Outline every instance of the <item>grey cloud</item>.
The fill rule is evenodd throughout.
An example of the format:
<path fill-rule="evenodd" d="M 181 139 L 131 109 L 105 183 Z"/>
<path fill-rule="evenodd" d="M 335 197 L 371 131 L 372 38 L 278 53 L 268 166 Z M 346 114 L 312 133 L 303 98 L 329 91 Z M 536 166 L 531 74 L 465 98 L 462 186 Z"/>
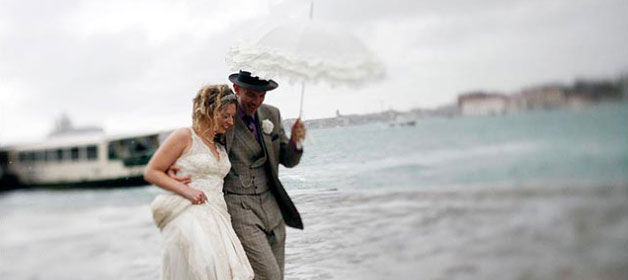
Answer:
<path fill-rule="evenodd" d="M 505 9 L 515 6 L 525 1 L 520 0 L 514 1 L 501 1 L 497 0 L 475 1 L 456 0 L 454 1 L 424 1 L 402 0 L 374 1 L 344 0 L 346 1 L 324 0 L 314 1 L 314 17 L 340 21 L 357 21 L 359 22 L 379 20 L 383 19 L 390 20 L 401 19 L 407 17 L 417 17 L 433 15 L 437 15 L 443 17 L 468 14 L 483 13 L 489 11 Z"/>
<path fill-rule="evenodd" d="M 314 18 L 340 21 L 356 33 L 387 65 L 390 77 L 381 84 L 358 90 L 321 87 L 321 91 L 360 96 L 359 100 L 329 105 L 335 108 L 310 109 L 310 117 L 325 117 L 337 108 L 346 113 L 379 109 L 380 91 L 391 92 L 384 107 L 433 106 L 454 100 L 457 93 L 478 88 L 512 90 L 527 84 L 547 80 L 568 80 L 580 75 L 607 75 L 628 65 L 628 39 L 626 34 L 628 2 L 618 0 L 530 1 L 400 1 L 316 0 Z M 245 29 L 263 24 L 266 14 L 262 10 L 257 17 L 236 21 L 223 15 L 231 7 L 229 2 L 219 2 L 220 8 L 214 8 L 202 0 L 189 2 L 190 24 L 221 15 L 232 23 L 226 30 L 206 32 L 183 32 L 158 41 L 150 40 L 148 31 L 141 26 L 123 26 L 119 32 L 96 30 L 89 34 L 80 33 L 81 28 L 74 25 L 84 2 L 76 1 L 0 1 L 0 80 L 18 86 L 26 107 L 14 110 L 16 118 L 30 121 L 66 111 L 80 123 L 97 123 L 104 117 L 113 115 L 117 118 L 176 114 L 189 111 L 190 100 L 198 88 L 206 83 L 226 83 L 229 70 L 224 60 L 227 51 Z M 307 12 L 309 1 L 287 1 L 269 8 L 273 17 L 298 16 Z M 327 104 L 322 101 L 330 96 L 310 94 L 306 100 L 312 104 Z M 19 117 L 18 110 L 27 110 L 31 117 Z M 289 91 L 289 87 L 282 87 L 276 92 Z M 319 116 L 315 112 L 330 112 Z M 166 7 L 156 2 L 155 7 Z M 278 98 L 274 102 L 285 104 Z M 170 20 L 180 20 L 175 15 Z"/>
<path fill-rule="evenodd" d="M 74 14 L 76 6 L 69 6 L 61 12 L 51 8 L 48 13 L 38 10 L 33 17 L 19 15 L 27 13 L 32 2 L 26 2 L 24 7 L 11 2 L 15 7 L 9 11 L 13 16 L 0 20 L 7 25 L 19 27 L 0 38 L 0 76 L 2 80 L 20 84 L 28 91 L 21 93 L 29 111 L 48 116 L 64 111 L 85 121 L 97 122 L 104 116 L 121 112 L 132 112 L 161 113 L 176 110 L 167 108 L 188 108 L 189 99 L 203 83 L 215 81 L 224 82 L 226 78 L 226 70 L 218 66 L 224 65 L 224 55 L 227 49 L 229 33 L 198 38 L 191 34 L 181 34 L 158 43 L 149 42 L 144 31 L 132 26 L 115 33 L 97 31 L 91 34 L 81 34 L 69 27 L 64 19 Z"/>

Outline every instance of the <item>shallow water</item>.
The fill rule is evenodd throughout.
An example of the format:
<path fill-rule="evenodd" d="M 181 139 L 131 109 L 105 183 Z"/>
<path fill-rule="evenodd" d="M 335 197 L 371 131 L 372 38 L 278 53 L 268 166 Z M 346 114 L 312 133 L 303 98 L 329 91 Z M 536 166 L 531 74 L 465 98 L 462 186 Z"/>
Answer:
<path fill-rule="evenodd" d="M 489 188 L 430 190 L 377 191 L 347 192 L 343 191 L 296 195 L 296 199 L 309 225 L 304 232 L 289 231 L 287 279 L 625 279 L 628 271 L 628 218 L 627 188 L 623 186 L 549 188 L 545 186 L 521 186 L 517 189 Z"/>
<path fill-rule="evenodd" d="M 302 214 L 307 227 L 304 231 L 288 229 L 286 279 L 624 279 L 628 268 L 628 186 L 520 186 L 516 188 L 460 188 L 384 190 L 293 191 L 292 195 Z M 148 204 L 111 203 L 107 205 L 65 207 L 59 204 L 53 207 L 30 206 L 3 212 L 0 227 L 0 279 L 158 279 L 160 264 L 160 233 L 152 223 Z M 87 196 L 84 191 L 66 193 L 58 192 L 46 194 L 53 201 L 67 200 L 79 201 Z M 152 187 L 138 189 L 100 192 L 99 197 L 113 200 L 123 192 L 140 196 L 139 192 L 154 193 Z M 37 193 L 14 193 L 2 198 L 18 204 Z"/>

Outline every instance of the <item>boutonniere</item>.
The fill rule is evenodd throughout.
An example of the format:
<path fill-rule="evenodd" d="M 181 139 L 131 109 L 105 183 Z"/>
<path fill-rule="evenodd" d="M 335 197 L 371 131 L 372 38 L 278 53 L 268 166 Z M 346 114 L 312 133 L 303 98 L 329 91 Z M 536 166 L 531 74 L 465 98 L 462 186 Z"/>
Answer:
<path fill-rule="evenodd" d="M 262 129 L 265 134 L 270 134 L 272 131 L 274 127 L 274 124 L 268 119 L 266 119 L 262 121 Z"/>

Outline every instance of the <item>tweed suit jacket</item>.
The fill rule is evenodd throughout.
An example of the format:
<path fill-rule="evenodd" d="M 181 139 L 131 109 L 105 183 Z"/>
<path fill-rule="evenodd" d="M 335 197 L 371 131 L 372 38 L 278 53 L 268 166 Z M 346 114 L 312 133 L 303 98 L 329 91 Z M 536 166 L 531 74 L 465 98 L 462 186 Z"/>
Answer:
<path fill-rule="evenodd" d="M 275 107 L 263 103 L 256 112 L 258 121 L 257 125 L 261 143 L 265 159 L 264 163 L 269 187 L 277 202 L 286 225 L 296 228 L 303 229 L 303 224 L 299 213 L 294 204 L 288 195 L 278 177 L 278 165 L 281 164 L 287 167 L 292 167 L 298 164 L 302 155 L 302 151 L 297 151 L 290 146 L 288 137 L 286 135 L 282 124 L 279 110 Z M 250 138 L 246 143 L 239 143 L 239 144 L 260 146 L 246 128 L 242 128 L 241 124 L 236 124 L 236 126 L 225 135 L 226 147 L 227 152 L 231 158 L 233 154 L 231 149 L 234 145 L 234 141 L 242 141 L 247 138 L 242 134 L 247 133 Z M 250 166 L 261 159 L 258 158 L 245 165 L 236 164 L 232 164 L 232 169 L 227 176 L 234 176 L 247 172 Z M 265 133 L 262 128 L 262 123 L 265 119 L 272 122 L 273 128 L 270 133 Z M 242 186 L 235 186 L 230 184 L 239 184 L 237 180 L 226 180 L 224 190 L 237 189 Z M 235 122 L 242 122 L 239 118 Z M 252 146 L 250 150 L 254 150 Z"/>

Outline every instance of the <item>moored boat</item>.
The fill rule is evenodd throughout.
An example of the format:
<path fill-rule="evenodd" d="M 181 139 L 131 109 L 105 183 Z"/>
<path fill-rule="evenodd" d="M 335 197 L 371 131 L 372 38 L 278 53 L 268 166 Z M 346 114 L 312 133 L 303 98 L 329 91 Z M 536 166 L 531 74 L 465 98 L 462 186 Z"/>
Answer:
<path fill-rule="evenodd" d="M 98 187 L 119 186 L 134 186 L 147 184 L 143 179 L 144 169 L 150 158 L 164 138 L 168 135 L 170 131 L 112 136 L 107 136 L 102 133 L 76 134 L 65 134 L 52 137 L 40 143 L 21 144 L 4 147 L 0 152 L 0 189 L 5 189 L 19 187 L 36 187 L 40 186 L 51 187 L 65 187 L 88 186 Z"/>

